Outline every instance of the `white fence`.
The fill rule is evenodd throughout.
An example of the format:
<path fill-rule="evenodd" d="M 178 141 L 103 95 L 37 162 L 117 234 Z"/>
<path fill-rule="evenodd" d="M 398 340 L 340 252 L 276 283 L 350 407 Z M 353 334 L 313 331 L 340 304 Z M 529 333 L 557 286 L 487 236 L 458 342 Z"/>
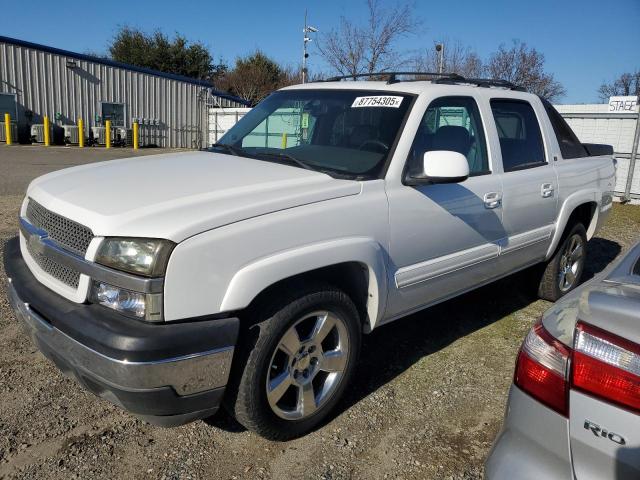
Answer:
<path fill-rule="evenodd" d="M 616 194 L 620 195 L 624 194 L 629 174 L 629 167 L 638 113 L 608 113 L 608 104 L 585 104 L 583 105 L 559 105 L 555 106 L 569 124 L 580 140 L 585 143 L 599 143 L 612 145 L 618 162 L 617 179 L 615 190 Z M 630 193 L 632 198 L 640 199 L 640 160 L 637 160 L 633 173 Z"/>
<path fill-rule="evenodd" d="M 629 167 L 638 113 L 608 113 L 608 104 L 585 104 L 581 105 L 555 105 L 556 109 L 561 113 L 583 143 L 597 143 L 613 145 L 618 162 L 618 171 L 615 191 L 619 196 L 624 194 L 629 173 Z M 264 122 L 254 135 L 256 144 L 272 147 L 280 147 L 283 141 L 292 147 L 300 128 L 300 115 L 285 111 L 276 118 L 270 118 L 270 123 Z M 222 135 L 250 110 L 249 108 L 209 108 L 209 123 L 208 133 L 209 144 L 216 143 Z M 630 194 L 632 198 L 640 199 L 640 160 L 637 160 L 633 174 Z"/>
<path fill-rule="evenodd" d="M 212 144 L 217 143 L 220 138 L 248 112 L 252 109 L 249 108 L 209 108 L 208 117 L 208 147 Z"/>

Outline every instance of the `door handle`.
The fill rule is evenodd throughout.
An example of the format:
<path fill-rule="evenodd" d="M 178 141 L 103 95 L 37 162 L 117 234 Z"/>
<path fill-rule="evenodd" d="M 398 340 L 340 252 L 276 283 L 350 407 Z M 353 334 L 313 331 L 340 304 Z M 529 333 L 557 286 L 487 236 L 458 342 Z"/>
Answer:
<path fill-rule="evenodd" d="M 541 185 L 541 194 L 542 198 L 548 198 L 553 196 L 554 192 L 554 187 L 552 183 L 545 183 Z"/>
<path fill-rule="evenodd" d="M 485 208 L 490 209 L 498 208 L 501 204 L 502 198 L 502 194 L 499 192 L 489 192 L 484 195 L 483 199 Z"/>

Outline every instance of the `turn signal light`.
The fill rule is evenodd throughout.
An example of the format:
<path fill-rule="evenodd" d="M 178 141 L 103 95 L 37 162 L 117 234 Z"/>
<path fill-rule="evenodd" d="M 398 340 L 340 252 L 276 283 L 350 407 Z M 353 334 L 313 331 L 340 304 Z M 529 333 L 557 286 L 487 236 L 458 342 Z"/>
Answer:
<path fill-rule="evenodd" d="M 523 343 L 518 356 L 514 379 L 514 383 L 524 391 L 536 399 L 564 416 L 568 416 L 568 382 L 566 381 L 568 360 L 570 355 L 570 349 L 549 334 L 541 323 L 537 323 L 530 331 Z"/>

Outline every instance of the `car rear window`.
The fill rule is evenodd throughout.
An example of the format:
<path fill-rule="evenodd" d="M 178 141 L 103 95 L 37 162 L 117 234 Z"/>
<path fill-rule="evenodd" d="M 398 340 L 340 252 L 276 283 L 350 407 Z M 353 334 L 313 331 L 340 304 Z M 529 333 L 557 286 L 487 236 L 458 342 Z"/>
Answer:
<path fill-rule="evenodd" d="M 638 275 L 640 276 L 640 259 L 638 259 L 635 264 L 634 268 L 633 269 L 633 274 Z"/>

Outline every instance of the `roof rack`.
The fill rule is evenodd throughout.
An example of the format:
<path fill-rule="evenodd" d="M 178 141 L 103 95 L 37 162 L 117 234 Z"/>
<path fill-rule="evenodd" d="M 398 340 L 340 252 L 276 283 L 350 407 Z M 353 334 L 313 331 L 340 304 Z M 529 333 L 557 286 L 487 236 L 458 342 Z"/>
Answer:
<path fill-rule="evenodd" d="M 352 75 L 335 76 L 326 79 L 325 82 L 332 82 L 349 79 L 353 79 L 365 77 L 388 77 L 387 82 L 389 84 L 396 83 L 399 81 L 396 76 L 405 75 L 423 76 L 436 77 L 445 80 L 445 79 L 449 80 L 458 81 L 464 80 L 464 77 L 454 73 L 419 72 L 413 71 L 406 71 L 404 72 L 385 72 L 363 73 Z"/>
<path fill-rule="evenodd" d="M 432 81 L 439 84 L 470 84 L 485 88 L 496 87 L 520 91 L 525 91 L 525 89 L 508 81 L 500 79 L 467 78 L 455 73 L 442 73 L 430 72 L 406 71 L 404 72 L 387 72 L 363 73 L 352 75 L 335 76 L 326 79 L 325 82 L 332 82 L 350 79 L 378 77 L 387 77 L 387 83 L 390 84 L 400 82 L 397 77 L 403 75 L 412 75 L 418 77 L 435 77 Z"/>
<path fill-rule="evenodd" d="M 434 81 L 435 83 L 444 84 L 455 84 L 464 83 L 476 85 L 483 88 L 498 87 L 512 90 L 525 91 L 524 88 L 506 80 L 498 79 L 469 78 L 462 77 L 459 79 L 455 79 L 441 78 Z"/>

